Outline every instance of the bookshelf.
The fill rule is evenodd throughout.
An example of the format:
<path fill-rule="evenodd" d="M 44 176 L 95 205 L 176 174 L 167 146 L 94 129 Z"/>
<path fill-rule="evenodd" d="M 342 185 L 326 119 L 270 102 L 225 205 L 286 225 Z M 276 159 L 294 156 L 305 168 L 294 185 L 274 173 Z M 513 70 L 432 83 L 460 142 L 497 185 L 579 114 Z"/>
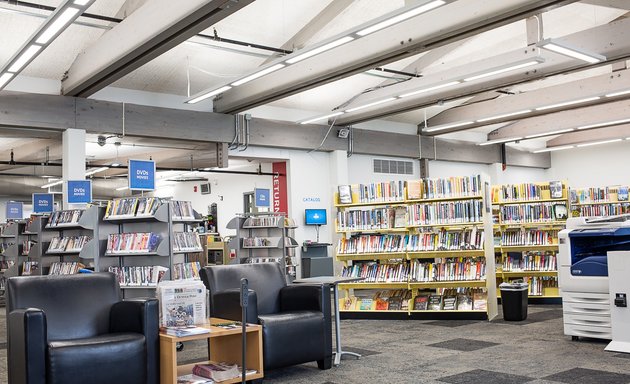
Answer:
<path fill-rule="evenodd" d="M 530 284 L 528 295 L 530 300 L 559 300 L 557 256 L 558 250 L 558 232 L 566 227 L 566 221 L 570 211 L 568 185 L 563 181 L 529 183 L 498 185 L 493 187 L 493 203 L 495 207 L 495 246 L 498 250 L 497 259 L 497 282 L 506 281 L 522 280 Z"/>
<path fill-rule="evenodd" d="M 592 216 L 603 217 L 630 213 L 630 201 L 628 201 L 628 186 L 617 186 L 595 187 L 570 189 L 571 213 L 572 217 L 587 216 L 594 217 Z"/>
<path fill-rule="evenodd" d="M 194 210 L 190 201 L 170 201 L 170 225 L 171 231 L 170 235 L 172 260 L 170 279 L 175 280 L 189 279 L 200 280 L 199 272 L 201 265 L 195 256 L 204 251 L 202 239 L 197 229 L 202 225 L 203 221 L 201 214 Z M 203 241 L 207 241 L 204 235 Z M 205 254 L 203 260 L 208 256 Z"/>
<path fill-rule="evenodd" d="M 489 184 L 479 175 L 470 177 L 458 177 L 339 186 L 335 198 L 337 213 L 335 227 L 339 238 L 336 249 L 336 258 L 343 263 L 342 276 L 364 277 L 362 282 L 340 284 L 338 288 L 346 293 L 339 303 L 342 318 L 417 319 L 493 319 L 497 313 L 492 236 L 483 235 L 492 231 L 491 217 L 486 209 L 489 199 Z M 420 302 L 426 297 L 440 298 L 440 305 L 431 307 L 414 304 Z M 473 292 L 477 295 L 478 309 L 472 310 Z"/>
<path fill-rule="evenodd" d="M 5 295 L 6 279 L 11 276 L 10 271 L 16 266 L 22 247 L 20 243 L 21 234 L 19 230 L 23 229 L 24 224 L 20 222 L 9 222 L 0 224 L 0 304 L 5 305 Z"/>
<path fill-rule="evenodd" d="M 295 272 L 294 249 L 299 246 L 295 239 L 291 236 L 289 231 L 295 227 L 295 222 L 287 218 L 284 213 L 249 213 L 236 215 L 228 224 L 226 228 L 236 230 L 236 235 L 231 238 L 228 247 L 234 256 L 229 260 L 231 264 L 274 262 L 280 263 L 288 280 L 295 278 Z"/>

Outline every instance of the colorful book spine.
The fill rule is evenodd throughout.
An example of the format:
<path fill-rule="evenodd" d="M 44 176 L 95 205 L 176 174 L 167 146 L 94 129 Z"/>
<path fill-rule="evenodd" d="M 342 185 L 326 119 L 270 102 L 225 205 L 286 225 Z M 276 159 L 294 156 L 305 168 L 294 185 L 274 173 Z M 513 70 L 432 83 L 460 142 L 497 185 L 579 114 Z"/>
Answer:
<path fill-rule="evenodd" d="M 463 201 L 437 202 L 425 204 L 414 204 L 407 207 L 408 224 L 411 226 L 453 224 L 476 223 L 481 222 L 483 214 L 483 202 L 480 200 L 467 200 Z"/>

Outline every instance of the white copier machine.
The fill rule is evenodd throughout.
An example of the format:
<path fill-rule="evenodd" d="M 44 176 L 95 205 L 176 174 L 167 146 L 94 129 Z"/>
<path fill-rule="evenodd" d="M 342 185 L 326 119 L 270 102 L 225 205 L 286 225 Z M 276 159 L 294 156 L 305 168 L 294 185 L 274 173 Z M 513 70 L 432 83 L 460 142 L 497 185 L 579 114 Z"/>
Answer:
<path fill-rule="evenodd" d="M 630 311 L 626 302 L 626 292 L 630 290 L 630 215 L 620 215 L 604 218 L 595 218 L 581 217 L 568 219 L 566 229 L 560 232 L 558 262 L 559 268 L 559 287 L 562 295 L 563 309 L 564 333 L 571 336 L 575 340 L 581 337 L 612 339 L 608 349 L 618 340 L 627 338 L 630 347 L 630 334 L 626 337 L 622 333 L 629 332 Z M 623 348 L 617 347 L 613 350 L 624 352 Z M 628 331 L 622 330 L 629 327 Z"/>

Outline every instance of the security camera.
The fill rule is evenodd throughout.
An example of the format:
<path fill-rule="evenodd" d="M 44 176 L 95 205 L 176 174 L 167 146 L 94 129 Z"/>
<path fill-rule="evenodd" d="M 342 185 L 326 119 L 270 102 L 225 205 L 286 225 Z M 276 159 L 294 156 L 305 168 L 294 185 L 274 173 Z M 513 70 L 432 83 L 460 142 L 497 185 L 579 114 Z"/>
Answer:
<path fill-rule="evenodd" d="M 99 146 L 104 146 L 106 143 L 107 138 L 105 136 L 101 135 L 100 134 L 97 138 L 97 142 Z"/>

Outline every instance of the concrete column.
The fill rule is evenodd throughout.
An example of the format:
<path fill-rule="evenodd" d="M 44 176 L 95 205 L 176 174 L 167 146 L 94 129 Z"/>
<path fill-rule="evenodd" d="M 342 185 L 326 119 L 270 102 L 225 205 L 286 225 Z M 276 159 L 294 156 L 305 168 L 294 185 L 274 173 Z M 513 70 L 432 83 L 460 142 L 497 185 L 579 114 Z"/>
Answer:
<path fill-rule="evenodd" d="M 343 150 L 335 150 L 330 153 L 330 184 L 334 189 L 333 194 L 338 191 L 336 186 L 349 183 L 348 168 L 348 162 L 347 151 Z M 331 199 L 333 205 L 330 210 L 331 214 L 330 223 L 327 227 L 330 232 L 330 237 L 332 240 L 333 247 L 330 249 L 334 258 L 336 244 L 339 236 L 343 236 L 335 233 L 335 221 L 337 210 L 334 206 L 335 200 Z M 334 263 L 334 274 L 338 276 L 340 274 L 344 264 L 335 260 Z"/>
<path fill-rule="evenodd" d="M 67 185 L 67 180 L 84 180 L 86 169 L 86 153 L 85 149 L 86 131 L 79 129 L 67 129 L 63 132 L 62 139 L 62 148 L 63 152 L 62 163 L 63 193 L 63 209 L 83 208 L 82 204 L 68 204 L 67 199 L 68 194 Z"/>

